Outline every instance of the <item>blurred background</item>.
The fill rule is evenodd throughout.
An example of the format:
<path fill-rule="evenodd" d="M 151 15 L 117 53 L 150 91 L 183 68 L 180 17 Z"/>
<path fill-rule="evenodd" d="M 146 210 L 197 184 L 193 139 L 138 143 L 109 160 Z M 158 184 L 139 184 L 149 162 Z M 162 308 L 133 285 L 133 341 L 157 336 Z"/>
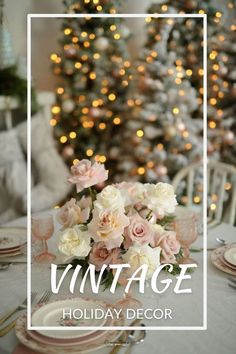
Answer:
<path fill-rule="evenodd" d="M 64 10 L 64 6 L 61 0 L 42 0 L 38 1 L 32 0 L 23 0 L 19 1 L 13 0 L 7 0 L 5 3 L 5 12 L 8 28 L 11 34 L 14 47 L 14 52 L 17 57 L 26 58 L 26 33 L 27 29 L 26 24 L 26 19 L 27 13 L 62 13 Z M 54 20 L 50 21 L 41 19 L 38 23 L 39 24 L 34 26 L 32 34 L 33 40 L 32 47 L 38 52 L 38 56 L 41 64 L 34 67 L 34 78 L 37 82 L 37 88 L 44 90 L 54 90 L 55 86 L 55 77 L 51 74 L 50 67 L 48 64 L 48 59 L 53 49 L 57 50 L 59 47 L 57 39 L 60 29 L 60 22 Z M 131 31 L 136 34 L 128 44 L 132 55 L 136 57 L 137 51 L 141 50 L 143 42 L 145 39 L 145 32 L 144 23 L 138 19 L 132 22 Z M 147 9 L 153 3 L 162 4 L 166 3 L 163 1 L 143 0 L 138 2 L 134 0 L 126 0 L 121 3 L 121 13 L 146 13 Z M 226 20 L 232 19 L 235 15 L 228 6 L 229 1 L 225 0 L 212 0 L 211 3 L 224 13 Z M 201 5 L 199 1 L 195 1 Z"/>
<path fill-rule="evenodd" d="M 193 163 L 201 164 L 203 149 L 202 139 L 203 121 L 203 64 L 202 60 L 203 24 L 201 19 L 154 19 L 148 16 L 142 19 L 92 19 L 88 16 L 83 19 L 32 19 L 32 212 L 60 206 L 72 192 L 66 182 L 70 166 L 83 158 L 88 158 L 106 165 L 110 172 L 110 182 L 131 181 L 137 180 L 143 182 L 173 181 L 174 177 Z M 236 44 L 235 1 L 159 0 L 155 1 L 59 0 L 23 1 L 1 0 L 0 61 L 0 224 L 26 214 L 26 13 L 197 13 L 208 14 L 208 157 L 214 163 L 222 162 L 234 168 L 236 164 L 235 119 L 236 103 Z M 187 191 L 188 183 L 185 179 L 178 184 L 177 194 L 180 204 L 202 205 L 202 171 L 200 166 L 194 175 L 191 198 Z M 208 200 L 210 213 L 216 213 L 222 179 L 220 174 L 214 181 Z M 224 203 L 234 200 L 233 188 L 235 177 L 223 176 Z"/>

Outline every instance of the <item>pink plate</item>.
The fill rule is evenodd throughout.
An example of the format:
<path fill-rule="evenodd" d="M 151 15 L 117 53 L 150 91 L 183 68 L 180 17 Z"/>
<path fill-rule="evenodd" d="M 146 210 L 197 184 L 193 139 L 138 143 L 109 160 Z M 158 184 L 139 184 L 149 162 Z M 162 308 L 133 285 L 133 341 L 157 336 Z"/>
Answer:
<path fill-rule="evenodd" d="M 62 319 L 62 312 L 64 308 L 69 308 L 74 309 L 79 308 L 84 310 L 100 308 L 102 311 L 108 306 L 105 302 L 98 300 L 90 299 L 82 297 L 80 298 L 74 297 L 76 298 L 70 298 L 54 300 L 36 307 L 32 314 L 32 326 L 40 326 L 44 328 L 56 326 L 62 327 L 63 326 L 67 327 L 70 326 L 77 327 L 76 331 L 61 331 L 54 329 L 49 330 L 47 329 L 40 329 L 36 331 L 46 337 L 57 339 L 64 339 L 81 338 L 91 333 L 95 332 L 95 328 L 94 330 L 93 327 L 97 327 L 104 326 L 107 321 L 107 318 L 84 318 L 72 320 L 72 323 L 67 323 L 67 319 Z M 88 328 L 82 331 L 78 329 L 82 326 L 86 326 Z"/>
<path fill-rule="evenodd" d="M 80 344 L 92 344 L 93 341 L 96 341 L 101 339 L 108 334 L 106 330 L 102 331 L 101 330 L 97 331 L 94 332 L 80 338 L 64 339 L 56 339 L 48 337 L 42 335 L 36 331 L 32 330 L 28 331 L 27 329 L 27 334 L 31 337 L 38 342 L 59 347 L 63 347 L 74 346 Z M 109 319 L 108 319 L 104 326 L 113 326 L 113 320 Z"/>
<path fill-rule="evenodd" d="M 221 259 L 222 263 L 233 270 L 235 270 L 236 272 L 236 266 L 234 266 L 227 262 L 224 258 L 223 256 Z"/>
<path fill-rule="evenodd" d="M 51 354 L 75 354 L 84 353 L 82 354 L 94 352 L 107 346 L 106 342 L 112 342 L 116 341 L 120 336 L 123 330 L 101 331 L 105 332 L 103 337 L 98 338 L 93 342 L 88 343 L 84 343 L 83 346 L 79 346 L 76 350 L 74 346 L 60 347 L 52 345 L 41 343 L 35 340 L 31 337 L 26 329 L 27 325 L 27 318 L 25 313 L 19 317 L 16 323 L 15 329 L 18 340 L 28 348 L 35 351 L 40 353 Z M 114 320 L 114 326 L 124 326 L 124 319 L 122 318 L 118 320 Z"/>
<path fill-rule="evenodd" d="M 17 251 L 5 253 L 0 253 L 0 258 L 11 257 L 22 254 L 22 251 L 21 250 L 17 250 Z"/>
<path fill-rule="evenodd" d="M 224 253 L 230 246 L 227 245 L 227 246 L 218 247 L 218 248 L 211 252 L 211 261 L 215 267 L 228 274 L 236 276 L 236 269 L 234 270 L 224 263 L 222 261 Z"/>
<path fill-rule="evenodd" d="M 0 254 L 7 254 L 14 253 L 21 250 L 21 247 L 17 246 L 19 247 L 11 248 L 13 249 L 8 249 L 0 250 Z"/>
<path fill-rule="evenodd" d="M 26 228 L 6 227 L 8 228 L 1 227 L 0 230 L 0 251 L 10 251 L 17 248 L 22 247 L 26 242 L 26 237 L 27 233 Z"/>

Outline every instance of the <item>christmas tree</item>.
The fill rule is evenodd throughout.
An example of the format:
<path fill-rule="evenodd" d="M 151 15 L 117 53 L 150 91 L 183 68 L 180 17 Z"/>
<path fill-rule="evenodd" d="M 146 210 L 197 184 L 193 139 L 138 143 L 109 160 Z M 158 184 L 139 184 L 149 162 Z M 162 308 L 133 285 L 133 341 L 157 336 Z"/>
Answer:
<path fill-rule="evenodd" d="M 203 14 L 206 13 L 208 17 L 208 68 L 207 72 L 208 86 L 208 134 L 209 138 L 208 153 L 211 158 L 225 161 L 231 163 L 236 163 L 234 148 L 236 140 L 234 132 L 235 128 L 234 118 L 235 110 L 235 98 L 236 92 L 235 87 L 236 83 L 235 62 L 236 47 L 234 40 L 236 26 L 230 23 L 227 16 L 213 6 L 211 0 L 203 1 L 187 0 L 177 1 L 166 1 L 160 5 L 156 5 L 151 9 L 157 12 L 168 12 L 170 8 L 174 8 L 174 12 L 197 13 Z M 189 73 L 189 79 L 198 92 L 198 100 L 201 104 L 203 94 L 202 79 L 203 73 L 201 53 L 202 53 L 202 45 L 199 39 L 202 38 L 202 23 L 197 19 L 187 19 L 181 22 L 177 21 L 169 38 L 168 43 L 168 49 L 176 52 L 184 67 Z M 235 15 L 235 3 L 229 1 L 228 7 Z M 202 110 L 202 105 L 199 105 L 199 109 Z M 231 18 L 235 18 L 234 14 Z"/>
<path fill-rule="evenodd" d="M 214 7 L 211 0 L 204 1 L 186 0 L 179 1 L 175 0 L 169 0 L 153 6 L 152 11 L 163 13 L 173 11 L 176 13 L 194 13 L 207 14 L 208 28 L 208 68 L 207 72 L 208 90 L 208 155 L 210 159 L 219 160 L 224 162 L 236 164 L 236 145 L 235 132 L 236 128 L 235 119 L 236 107 L 235 103 L 236 89 L 235 90 L 236 83 L 235 60 L 236 46 L 234 42 L 236 26 L 229 19 L 229 11 L 233 20 L 235 19 L 235 5 L 231 1 L 227 5 L 229 10 L 224 16 L 222 10 L 219 10 Z M 190 83 L 196 90 L 198 97 L 198 110 L 194 115 L 202 116 L 203 85 L 202 46 L 202 21 L 198 19 L 185 19 L 181 21 L 176 21 L 167 42 L 167 50 L 175 52 L 179 61 L 188 74 Z M 201 200 L 202 188 L 200 175 L 196 178 L 194 202 L 199 203 Z M 212 211 L 216 209 L 217 193 L 213 193 L 209 198 L 208 202 Z M 230 190 L 233 181 L 227 181 L 225 184 L 225 189 Z M 186 199 L 183 192 L 182 202 Z"/>
<path fill-rule="evenodd" d="M 208 135 L 209 139 L 208 148 L 208 154 L 210 158 L 236 164 L 235 151 L 236 151 L 235 136 L 235 119 L 236 107 L 235 103 L 236 93 L 236 73 L 235 69 L 236 59 L 236 52 L 235 37 L 236 25 L 231 23 L 229 16 L 234 20 L 236 14 L 234 2 L 227 2 L 228 9 L 223 16 L 223 11 L 216 9 L 211 0 L 198 1 L 192 0 L 169 0 L 153 6 L 151 11 L 162 13 L 169 12 L 171 8 L 175 13 L 192 13 L 207 14 L 208 28 L 208 68 L 207 72 L 208 90 Z M 175 51 L 178 59 L 188 75 L 191 83 L 195 88 L 198 94 L 199 110 L 198 115 L 202 116 L 203 83 L 202 80 L 203 75 L 202 54 L 202 36 L 203 28 L 201 19 L 196 19 L 191 18 L 180 21 L 176 20 L 167 42 L 168 51 Z"/>
<path fill-rule="evenodd" d="M 68 18 L 64 20 L 62 27 L 63 35 L 60 41 L 62 49 L 60 53 L 53 53 L 51 57 L 54 74 L 61 79 L 57 88 L 57 103 L 52 109 L 53 117 L 50 124 L 55 127 L 55 134 L 60 146 L 60 150 L 70 166 L 75 159 L 90 158 L 105 164 L 111 172 L 110 178 L 112 179 L 116 172 L 117 160 L 120 154 L 121 138 L 124 115 L 127 109 L 127 93 L 132 76 L 129 69 L 131 65 L 126 45 L 130 32 L 121 18 L 90 18 L 88 13 L 108 13 L 113 14 L 117 11 L 113 1 L 101 0 L 86 0 L 82 1 L 66 0 L 64 4 L 66 13 L 87 13 L 85 18 Z M 120 1 L 115 3 L 120 5 Z"/>
<path fill-rule="evenodd" d="M 158 19 L 147 17 L 147 39 L 140 59 L 137 65 L 137 84 L 139 92 L 128 100 L 129 107 L 133 118 L 127 122 L 126 141 L 131 141 L 135 148 L 132 155 L 128 154 L 123 155 L 124 160 L 121 165 L 131 177 L 150 182 L 170 180 L 179 170 L 191 162 L 201 159 L 202 155 L 202 118 L 197 113 L 199 109 L 199 103 L 197 99 L 197 93 L 188 78 L 189 72 L 184 69 L 182 62 L 177 55 L 176 51 L 168 49 L 168 41 L 177 20 L 173 19 Z M 157 12 L 153 6 L 148 10 L 152 13 Z"/>
<path fill-rule="evenodd" d="M 236 121 L 235 117 L 236 113 L 236 46 L 235 42 L 236 34 L 236 25 L 230 24 L 229 26 L 221 25 L 220 20 L 221 19 L 220 12 L 218 12 L 219 23 L 216 31 L 212 37 L 210 43 L 209 63 L 208 67 L 210 67 L 209 78 L 209 86 L 208 90 L 209 94 L 209 120 L 208 124 L 209 128 L 210 138 L 212 137 L 212 151 L 218 151 L 220 159 L 225 162 L 236 165 Z M 230 9 L 234 10 L 234 20 L 236 15 L 236 4 L 229 3 L 228 5 Z"/>
<path fill-rule="evenodd" d="M 134 119 L 127 123 L 133 132 L 130 137 L 136 147 L 135 159 L 128 155 L 123 163 L 124 168 L 135 178 L 140 178 L 144 181 L 166 180 L 173 177 L 180 169 L 190 163 L 202 159 L 203 79 L 203 22 L 202 18 L 172 19 L 161 18 L 157 19 L 150 16 L 147 20 L 147 39 L 143 56 L 137 67 L 140 76 L 139 95 L 129 101 Z M 211 158 L 232 163 L 236 162 L 235 154 L 236 148 L 234 131 L 236 130 L 235 116 L 235 45 L 233 40 L 235 25 L 226 26 L 221 23 L 222 13 L 214 8 L 209 0 L 205 1 L 184 0 L 180 1 L 171 0 L 151 5 L 148 13 L 193 13 L 208 14 L 208 125 L 208 153 Z M 202 196 L 202 171 L 199 171 L 195 181 L 195 188 L 194 203 L 200 203 Z M 187 201 L 184 191 L 186 186 L 183 184 L 178 192 L 182 197 L 180 201 L 184 203 Z M 234 5 L 229 2 L 228 7 L 233 10 Z M 229 188 L 231 183 L 227 183 L 225 188 Z M 127 130 L 127 135 L 131 133 Z"/>

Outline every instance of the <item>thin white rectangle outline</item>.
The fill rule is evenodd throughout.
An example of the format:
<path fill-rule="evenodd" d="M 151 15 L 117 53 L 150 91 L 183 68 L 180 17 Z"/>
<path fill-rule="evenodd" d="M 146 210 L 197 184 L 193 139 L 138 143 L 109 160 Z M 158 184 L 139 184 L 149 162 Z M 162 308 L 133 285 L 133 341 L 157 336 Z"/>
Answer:
<path fill-rule="evenodd" d="M 203 18 L 203 69 L 204 73 L 203 78 L 203 89 L 204 93 L 203 98 L 203 326 L 162 326 L 164 327 L 157 326 L 145 327 L 146 330 L 207 330 L 207 15 L 205 14 L 27 14 L 27 242 L 28 240 L 27 254 L 27 330 L 78 330 L 77 328 L 37 326 L 31 326 L 31 18 L 81 18 L 85 17 L 98 18 L 144 18 L 148 17 L 157 18 Z M 85 330 L 89 329 L 94 330 L 139 330 L 144 328 L 142 327 L 121 326 L 103 327 L 88 327 L 80 327 L 81 330 Z"/>

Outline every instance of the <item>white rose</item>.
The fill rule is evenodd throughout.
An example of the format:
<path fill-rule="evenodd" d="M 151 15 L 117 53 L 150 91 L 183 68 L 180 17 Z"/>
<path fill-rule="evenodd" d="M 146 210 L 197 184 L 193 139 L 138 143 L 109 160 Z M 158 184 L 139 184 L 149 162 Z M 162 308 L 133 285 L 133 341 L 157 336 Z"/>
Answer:
<path fill-rule="evenodd" d="M 153 223 L 152 228 L 155 233 L 161 234 L 159 235 L 164 234 L 162 233 L 166 230 L 160 225 L 158 224 L 154 224 Z"/>
<path fill-rule="evenodd" d="M 133 203 L 143 202 L 142 201 L 144 198 L 146 190 L 144 184 L 143 184 L 139 182 L 137 182 L 133 183 L 134 188 L 131 194 L 131 196 Z"/>
<path fill-rule="evenodd" d="M 141 202 L 144 198 L 144 197 L 146 190 L 143 184 L 139 182 L 130 183 L 128 182 L 122 182 L 116 185 L 116 187 L 120 190 L 122 197 L 124 201 L 125 206 L 134 205 Z"/>
<path fill-rule="evenodd" d="M 131 246 L 126 253 L 122 257 L 125 263 L 129 263 L 130 267 L 128 271 L 128 275 L 130 275 L 141 266 L 145 264 L 149 265 L 148 266 L 147 279 L 150 278 L 158 266 L 160 266 L 160 256 L 161 248 L 159 247 L 152 248 L 146 244 L 144 245 L 136 244 L 132 246 Z"/>
<path fill-rule="evenodd" d="M 109 185 L 104 188 L 101 193 L 98 194 L 94 203 L 95 207 L 99 208 L 100 209 L 120 210 L 124 211 L 124 202 L 121 194 L 119 190 L 115 187 L 111 185 Z"/>
<path fill-rule="evenodd" d="M 150 209 L 160 218 L 162 218 L 166 215 L 171 214 L 175 212 L 175 208 L 177 204 L 176 197 L 173 186 L 167 183 L 163 183 L 161 182 L 156 184 L 145 184 L 146 192 L 146 196 L 144 200 L 143 199 L 143 204 L 147 206 Z"/>
<path fill-rule="evenodd" d="M 75 226 L 72 228 L 68 228 L 61 232 L 59 240 L 59 246 L 58 244 L 59 251 L 70 258 L 70 257 L 74 257 L 85 258 L 89 253 L 91 249 L 90 244 L 91 238 L 88 232 L 86 231 L 82 231 L 80 227 L 79 226 Z"/>

